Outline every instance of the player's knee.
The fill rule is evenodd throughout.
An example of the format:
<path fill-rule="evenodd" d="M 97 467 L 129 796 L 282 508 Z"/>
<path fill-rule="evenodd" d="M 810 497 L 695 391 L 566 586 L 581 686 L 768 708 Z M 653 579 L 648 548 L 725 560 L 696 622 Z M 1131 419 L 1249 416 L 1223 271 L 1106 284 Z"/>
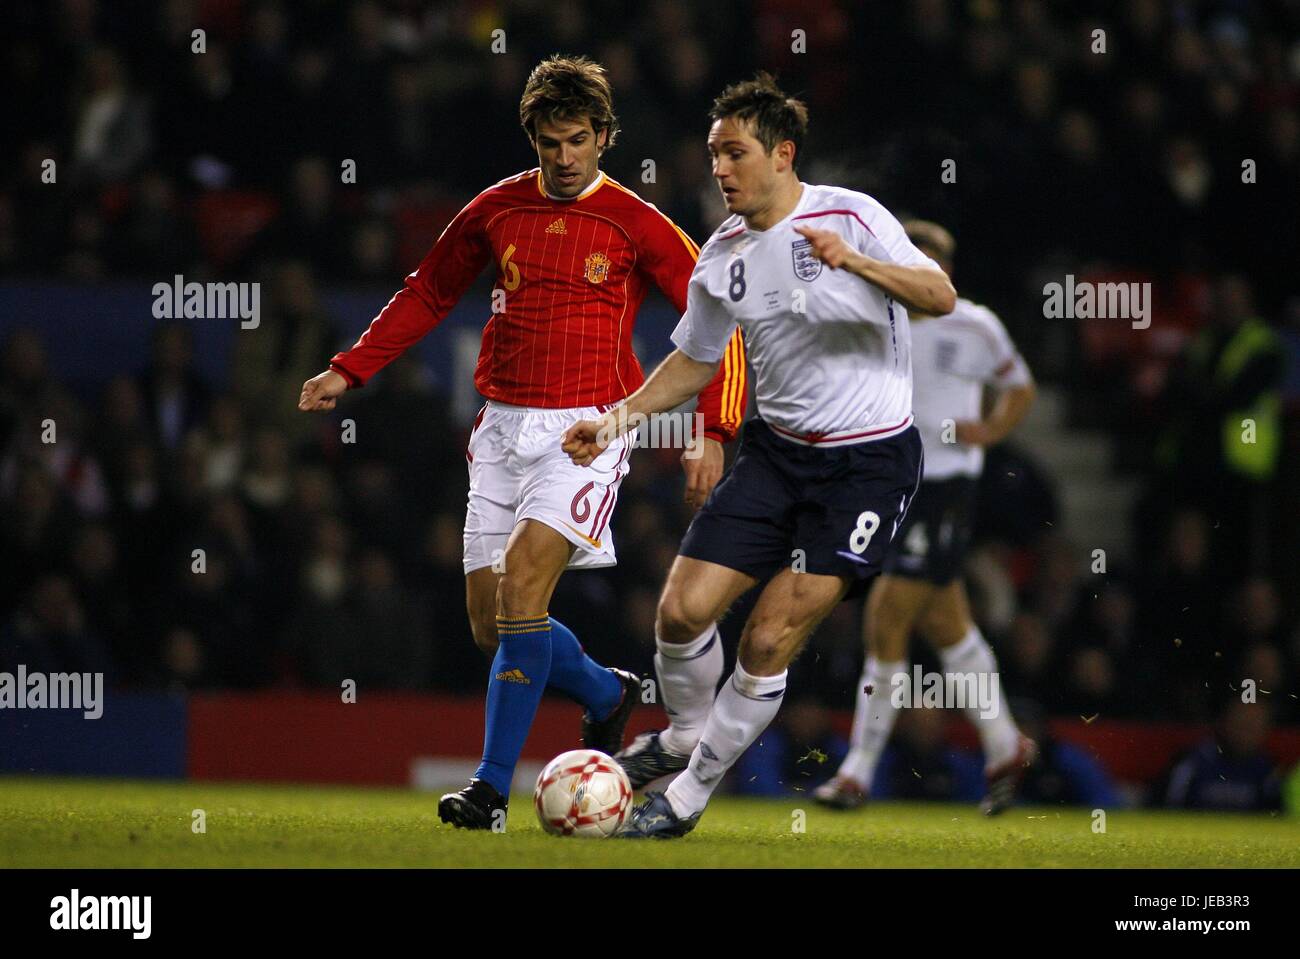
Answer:
<path fill-rule="evenodd" d="M 665 591 L 657 606 L 655 636 L 667 643 L 682 644 L 689 642 L 701 634 L 712 622 L 705 611 L 692 609 L 692 605 L 682 591 L 669 589 Z"/>
<path fill-rule="evenodd" d="M 799 627 L 784 616 L 774 616 L 751 621 L 747 626 L 741 640 L 739 658 L 746 671 L 754 675 L 773 675 L 786 668 L 798 650 L 803 632 Z"/>
<path fill-rule="evenodd" d="M 541 578 L 523 564 L 514 564 L 513 568 L 507 567 L 508 571 L 502 575 L 498 586 L 497 601 L 497 615 L 510 616 L 528 615 L 536 611 L 535 607 L 541 602 L 539 595 Z"/>
<path fill-rule="evenodd" d="M 474 644 L 489 658 L 494 657 L 497 647 L 497 632 L 496 625 L 498 578 L 489 568 L 473 570 L 466 578 L 466 608 Z"/>
<path fill-rule="evenodd" d="M 476 615 L 471 615 L 471 629 L 475 645 L 486 657 L 491 658 L 495 656 L 498 646 L 498 639 L 495 610 L 489 609 L 486 614 L 481 612 Z"/>
<path fill-rule="evenodd" d="M 867 632 L 870 643 L 877 654 L 890 658 L 906 646 L 909 634 L 912 627 L 912 618 L 900 604 L 888 599 L 884 599 L 873 606 L 869 619 Z"/>
<path fill-rule="evenodd" d="M 906 656 L 910 632 L 894 621 L 887 626 L 875 623 L 869 631 L 869 652 L 878 659 L 888 661 L 896 661 Z"/>
<path fill-rule="evenodd" d="M 920 623 L 918 631 L 931 646 L 944 647 L 957 643 L 966 633 L 967 625 L 962 619 L 948 611 L 933 610 L 924 617 Z"/>
<path fill-rule="evenodd" d="M 907 621 L 897 616 L 881 616 L 872 623 L 872 632 L 875 636 L 876 642 L 893 647 L 905 643 L 909 632 L 907 628 Z"/>

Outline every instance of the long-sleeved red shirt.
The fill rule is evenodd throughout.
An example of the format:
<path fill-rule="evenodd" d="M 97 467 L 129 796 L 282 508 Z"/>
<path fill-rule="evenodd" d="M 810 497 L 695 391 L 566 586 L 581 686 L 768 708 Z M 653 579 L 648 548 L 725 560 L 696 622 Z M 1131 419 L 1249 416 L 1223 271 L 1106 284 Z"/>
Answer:
<path fill-rule="evenodd" d="M 514 405 L 552 408 L 600 406 L 618 403 L 642 385 L 644 374 L 631 346 L 635 316 L 651 283 L 656 284 L 679 312 L 685 312 L 688 283 L 699 248 L 659 210 L 603 174 L 581 197 L 565 200 L 550 199 L 543 189 L 540 170 L 534 169 L 499 182 L 473 199 L 444 230 L 429 253 L 350 350 L 336 355 L 329 364 L 357 388 L 441 322 L 489 261 L 496 267 L 492 315 L 485 326 L 474 385 L 485 398 Z M 700 395 L 697 408 L 704 416 L 705 434 L 723 442 L 734 437 L 744 416 L 746 370 L 743 341 L 737 328 L 715 377 Z"/>

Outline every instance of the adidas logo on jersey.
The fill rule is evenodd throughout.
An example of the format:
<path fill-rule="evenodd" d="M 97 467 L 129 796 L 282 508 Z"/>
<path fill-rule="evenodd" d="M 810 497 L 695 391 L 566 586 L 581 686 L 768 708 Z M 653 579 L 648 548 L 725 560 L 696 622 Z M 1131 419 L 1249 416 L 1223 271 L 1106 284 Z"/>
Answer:
<path fill-rule="evenodd" d="M 499 672 L 495 675 L 495 679 L 502 681 L 523 684 L 531 684 L 531 681 L 520 669 L 516 668 L 506 671 Z"/>
<path fill-rule="evenodd" d="M 545 231 L 546 234 L 567 235 L 567 231 L 564 218 L 561 217 L 554 220 L 549 224 Z"/>

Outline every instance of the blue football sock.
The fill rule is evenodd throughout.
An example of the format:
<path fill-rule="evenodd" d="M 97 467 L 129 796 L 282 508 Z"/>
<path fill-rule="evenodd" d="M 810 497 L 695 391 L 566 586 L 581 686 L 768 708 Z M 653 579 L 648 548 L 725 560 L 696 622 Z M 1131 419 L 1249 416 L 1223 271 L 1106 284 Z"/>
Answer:
<path fill-rule="evenodd" d="M 549 684 L 583 705 L 593 719 L 605 719 L 621 702 L 623 688 L 615 674 L 600 665 L 586 655 L 575 635 L 566 625 L 550 618 L 552 653 Z"/>
<path fill-rule="evenodd" d="M 517 619 L 497 618 L 499 644 L 491 668 L 486 704 L 486 724 L 483 758 L 474 777 L 488 782 L 503 796 L 508 795 L 517 762 L 548 680 L 552 660 L 551 622 L 546 615 Z"/>

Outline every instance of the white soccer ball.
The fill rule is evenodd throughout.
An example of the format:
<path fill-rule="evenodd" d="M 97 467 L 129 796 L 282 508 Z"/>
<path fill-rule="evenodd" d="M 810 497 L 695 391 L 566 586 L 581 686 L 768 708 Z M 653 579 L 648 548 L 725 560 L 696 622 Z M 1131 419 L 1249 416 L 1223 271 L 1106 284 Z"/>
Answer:
<path fill-rule="evenodd" d="M 626 773 L 611 757 L 599 751 L 581 749 L 563 753 L 551 761 L 539 776 L 534 794 L 534 805 L 543 830 L 554 835 L 605 838 L 611 836 L 621 828 L 632 807 L 633 791 Z"/>

